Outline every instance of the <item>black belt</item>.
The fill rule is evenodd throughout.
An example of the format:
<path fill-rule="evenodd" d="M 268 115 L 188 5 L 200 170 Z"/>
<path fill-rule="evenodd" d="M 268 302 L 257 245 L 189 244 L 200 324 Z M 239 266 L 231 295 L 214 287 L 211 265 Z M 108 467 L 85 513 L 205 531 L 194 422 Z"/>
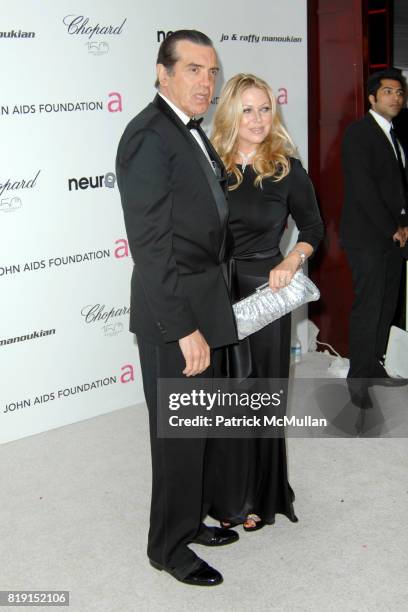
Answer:
<path fill-rule="evenodd" d="M 240 262 L 245 261 L 245 262 L 266 260 L 281 255 L 279 247 L 275 247 L 275 248 L 259 252 L 238 254 L 232 256 L 229 260 L 227 266 L 227 284 L 233 303 L 238 300 L 236 265 L 236 261 Z"/>

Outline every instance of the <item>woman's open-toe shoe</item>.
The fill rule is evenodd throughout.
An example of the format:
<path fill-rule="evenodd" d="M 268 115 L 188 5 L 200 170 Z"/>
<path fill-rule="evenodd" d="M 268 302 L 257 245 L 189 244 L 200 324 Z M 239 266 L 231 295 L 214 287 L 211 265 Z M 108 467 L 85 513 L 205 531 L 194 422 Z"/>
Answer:
<path fill-rule="evenodd" d="M 243 529 L 248 532 L 251 532 L 256 531 L 262 528 L 265 524 L 264 522 L 258 515 L 254 514 L 248 514 L 245 521 L 243 524 Z M 248 522 L 250 522 L 253 524 L 249 525 L 248 526 Z"/>
<path fill-rule="evenodd" d="M 220 521 L 220 527 L 225 529 L 229 529 L 234 527 L 240 524 L 240 522 L 236 521 Z"/>

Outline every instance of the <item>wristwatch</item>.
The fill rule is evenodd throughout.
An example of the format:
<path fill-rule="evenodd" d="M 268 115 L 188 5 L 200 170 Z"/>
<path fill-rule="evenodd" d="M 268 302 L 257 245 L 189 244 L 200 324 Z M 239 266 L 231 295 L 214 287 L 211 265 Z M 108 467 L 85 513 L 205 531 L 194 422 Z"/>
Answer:
<path fill-rule="evenodd" d="M 300 259 L 300 263 L 299 267 L 302 267 L 304 264 L 307 258 L 307 256 L 305 252 L 298 248 L 294 248 L 293 251 L 294 252 L 295 252 L 299 255 Z"/>

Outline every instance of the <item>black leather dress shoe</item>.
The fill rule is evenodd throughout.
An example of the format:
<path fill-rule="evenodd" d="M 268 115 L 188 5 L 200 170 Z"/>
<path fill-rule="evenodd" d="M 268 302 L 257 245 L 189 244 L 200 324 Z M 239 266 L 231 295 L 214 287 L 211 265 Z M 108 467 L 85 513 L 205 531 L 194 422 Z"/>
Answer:
<path fill-rule="evenodd" d="M 223 582 L 223 577 L 217 570 L 208 565 L 205 561 L 201 561 L 200 565 L 186 576 L 182 578 L 177 574 L 177 568 L 168 568 L 151 560 L 150 561 L 151 566 L 158 570 L 164 570 L 182 583 L 197 586 L 215 586 Z"/>
<path fill-rule="evenodd" d="M 388 387 L 399 387 L 408 385 L 408 380 L 404 378 L 396 377 L 391 377 L 387 372 L 385 368 L 381 362 L 376 364 L 375 371 L 373 376 L 370 380 L 370 386 L 374 385 Z"/>
<path fill-rule="evenodd" d="M 193 543 L 199 544 L 207 546 L 221 546 L 233 543 L 239 539 L 239 535 L 237 532 L 230 529 L 219 527 L 213 527 L 203 526 L 200 531 L 198 535 L 193 541 Z"/>
<path fill-rule="evenodd" d="M 404 378 L 392 377 L 388 375 L 386 377 L 376 378 L 371 379 L 370 382 L 371 386 L 376 385 L 376 386 L 393 387 L 400 387 L 408 385 L 408 380 Z"/>

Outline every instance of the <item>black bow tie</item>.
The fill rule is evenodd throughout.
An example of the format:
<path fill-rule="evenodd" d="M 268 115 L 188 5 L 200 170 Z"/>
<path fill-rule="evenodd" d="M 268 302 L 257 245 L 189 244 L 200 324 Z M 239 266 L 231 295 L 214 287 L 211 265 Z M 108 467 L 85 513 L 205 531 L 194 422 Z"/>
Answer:
<path fill-rule="evenodd" d="M 199 127 L 203 120 L 203 118 L 199 118 L 201 119 L 190 119 L 186 126 L 189 130 L 196 129 L 197 131 Z"/>

